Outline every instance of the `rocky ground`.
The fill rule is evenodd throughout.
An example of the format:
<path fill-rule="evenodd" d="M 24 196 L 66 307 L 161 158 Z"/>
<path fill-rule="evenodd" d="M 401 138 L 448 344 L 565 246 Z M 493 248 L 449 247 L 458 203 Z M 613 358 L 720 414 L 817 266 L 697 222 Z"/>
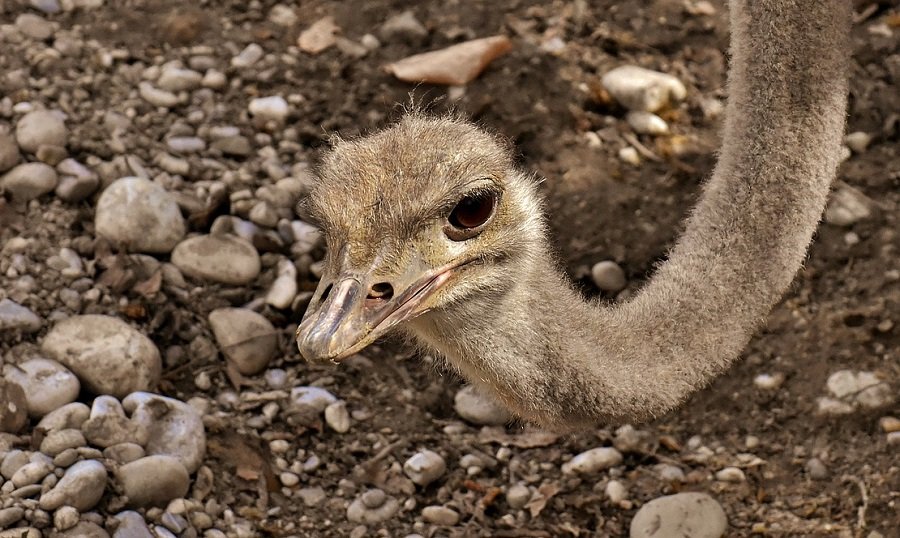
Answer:
<path fill-rule="evenodd" d="M 900 374 L 900 211 L 900 12 L 888 2 L 857 2 L 846 159 L 805 269 L 738 366 L 678 412 L 648 425 L 562 435 L 515 425 L 436 362 L 388 341 L 334 368 L 305 365 L 297 354 L 292 335 L 315 286 L 323 249 L 319 232 L 292 211 L 315 178 L 310 171 L 332 132 L 352 136 L 388 123 L 412 99 L 439 112 L 451 107 L 510 138 L 519 150 L 521 165 L 543 176 L 555 236 L 570 273 L 585 292 L 614 302 L 632 294 L 662 258 L 714 160 L 726 65 L 726 12 L 721 2 L 660 0 L 655 2 L 397 2 L 178 2 L 171 0 L 0 0 L 0 518 L 0 537 L 485 536 L 644 536 L 683 517 L 695 536 L 900 536 L 900 412 L 896 397 Z M 510 37 L 512 48 L 464 87 L 400 82 L 381 67 L 410 55 L 500 33 Z M 650 77 L 666 97 L 657 106 L 627 97 L 614 77 Z M 643 66 L 660 74 L 610 72 L 623 65 Z"/>

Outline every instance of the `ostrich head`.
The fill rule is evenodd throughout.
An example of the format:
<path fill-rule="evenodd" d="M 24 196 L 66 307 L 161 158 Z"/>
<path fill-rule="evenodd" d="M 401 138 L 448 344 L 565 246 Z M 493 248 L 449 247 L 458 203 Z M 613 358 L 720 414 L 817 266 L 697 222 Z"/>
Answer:
<path fill-rule="evenodd" d="M 541 251 L 545 233 L 535 179 L 515 169 L 508 148 L 502 141 L 467 123 L 451 118 L 429 118 L 413 113 L 385 131 L 358 140 L 338 141 L 323 161 L 318 181 L 306 201 L 307 214 L 324 230 L 328 249 L 323 276 L 297 333 L 299 350 L 307 360 L 336 362 L 356 352 L 399 325 L 419 317 L 418 323 L 437 325 L 479 315 L 492 297 L 508 292 L 516 281 L 517 268 Z"/>

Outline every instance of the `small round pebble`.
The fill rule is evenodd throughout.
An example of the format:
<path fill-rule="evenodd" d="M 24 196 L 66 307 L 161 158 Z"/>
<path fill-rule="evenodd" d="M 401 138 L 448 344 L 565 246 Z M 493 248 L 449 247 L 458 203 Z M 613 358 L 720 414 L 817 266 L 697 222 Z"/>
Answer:
<path fill-rule="evenodd" d="M 74 429 L 64 429 L 52 431 L 46 434 L 40 445 L 40 451 L 45 454 L 54 457 L 66 450 L 72 448 L 78 448 L 86 445 L 87 443 L 84 436 L 80 430 Z"/>
<path fill-rule="evenodd" d="M 25 152 L 34 153 L 42 146 L 67 146 L 68 132 L 61 112 L 46 110 L 37 110 L 25 114 L 18 122 L 16 126 L 16 139 L 20 148 Z"/>
<path fill-rule="evenodd" d="M 366 492 L 351 503 L 347 509 L 347 519 L 351 522 L 365 524 L 376 524 L 386 521 L 395 515 L 399 510 L 400 506 L 398 501 L 392 497 L 386 496 L 382 490 L 374 489 Z"/>
<path fill-rule="evenodd" d="M 102 448 L 106 448 L 117 444 L 135 442 L 144 443 L 148 440 L 146 432 L 140 432 L 135 424 L 127 418 L 120 402 L 115 397 L 103 395 L 95 398 L 92 404 L 90 417 L 82 424 L 81 429 L 87 439 L 92 445 Z"/>
<path fill-rule="evenodd" d="M 422 516 L 424 520 L 435 525 L 452 526 L 457 524 L 460 518 L 459 513 L 452 509 L 442 506 L 428 506 L 422 509 Z"/>
<path fill-rule="evenodd" d="M 158 382 L 161 371 L 161 358 L 158 350 L 151 340 L 118 318 L 102 315 L 84 315 L 71 317 L 57 323 L 45 337 L 41 347 L 46 354 L 73 371 L 88 390 L 96 394 L 108 394 L 120 398 L 134 391 L 154 389 Z"/>
<path fill-rule="evenodd" d="M 300 481 L 300 479 L 298 475 L 294 473 L 285 471 L 279 474 L 279 479 L 283 486 L 288 487 L 294 487 L 298 485 Z"/>
<path fill-rule="evenodd" d="M 206 434 L 201 413 L 189 404 L 176 399 L 145 392 L 136 392 L 131 394 L 122 401 L 123 406 L 140 429 L 147 432 L 148 440 L 144 447 L 149 455 L 164 455 L 174 457 L 186 468 L 188 473 L 193 473 L 200 468 L 206 453 Z"/>
<path fill-rule="evenodd" d="M 625 274 L 621 267 L 616 263 L 612 261 L 602 261 L 593 265 L 591 272 L 592 279 L 599 289 L 605 291 L 614 293 L 620 291 L 626 287 L 627 281 Z"/>
<path fill-rule="evenodd" d="M 879 424 L 882 430 L 886 433 L 891 433 L 900 431 L 900 419 L 892 416 L 886 416 L 879 419 Z"/>
<path fill-rule="evenodd" d="M 105 491 L 107 480 L 107 472 L 103 464 L 96 460 L 84 460 L 76 463 L 67 469 L 65 473 L 53 489 L 41 495 L 39 502 L 41 508 L 50 511 L 65 505 L 71 506 L 81 512 L 89 510 L 97 504 Z"/>
<path fill-rule="evenodd" d="M 248 110 L 253 116 L 261 119 L 282 122 L 286 119 L 290 111 L 288 104 L 282 96 L 270 96 L 268 97 L 262 97 L 253 99 L 249 104 Z"/>
<path fill-rule="evenodd" d="M 90 409 L 84 404 L 80 402 L 75 402 L 65 405 L 49 413 L 43 417 L 37 425 L 38 428 L 46 432 L 62 429 L 72 428 L 81 429 L 82 425 L 90 417 Z"/>
<path fill-rule="evenodd" d="M 691 492 L 660 497 L 649 502 L 640 508 L 632 520 L 630 528 L 630 538 L 659 538 L 668 537 L 719 538 L 724 535 L 728 525 L 726 515 L 720 504 L 707 494 Z"/>
<path fill-rule="evenodd" d="M 114 182 L 104 190 L 97 202 L 95 217 L 95 226 L 97 233 L 129 251 L 149 253 L 169 253 L 184 236 L 186 232 L 185 221 L 173 196 L 157 183 L 139 177 L 125 177 Z"/>
<path fill-rule="evenodd" d="M 290 396 L 291 404 L 296 407 L 307 408 L 311 409 L 317 412 L 322 412 L 328 405 L 338 402 L 337 398 L 331 393 L 325 389 L 318 387 L 299 386 L 292 389 Z"/>
<path fill-rule="evenodd" d="M 589 474 L 598 472 L 620 464 L 623 460 L 622 454 L 614 448 L 608 447 L 598 447 L 578 454 L 569 461 L 562 465 L 562 470 L 564 474 Z"/>
<path fill-rule="evenodd" d="M 506 408 L 480 393 L 473 386 L 469 385 L 459 389 L 454 398 L 454 408 L 458 415 L 467 421 L 479 425 L 502 425 L 511 421 L 513 417 Z"/>
<path fill-rule="evenodd" d="M 153 538 L 154 534 L 150 530 L 143 516 L 138 512 L 129 510 L 118 513 L 115 517 L 117 525 L 113 538 Z"/>
<path fill-rule="evenodd" d="M 11 195 L 14 201 L 26 202 L 35 199 L 54 190 L 58 183 L 58 174 L 51 166 L 38 162 L 30 162 L 17 165 L 0 178 L 0 187 Z"/>
<path fill-rule="evenodd" d="M 25 390 L 29 414 L 33 417 L 41 417 L 75 400 L 79 394 L 80 384 L 76 376 L 58 362 L 42 358 L 34 358 L 21 363 L 7 371 L 6 379 L 19 384 Z"/>
<path fill-rule="evenodd" d="M 38 331 L 42 325 L 42 321 L 32 310 L 9 299 L 5 298 L 0 300 L 0 332 L 12 331 L 20 331 L 24 333 L 32 333 Z"/>
<path fill-rule="evenodd" d="M 756 376 L 753 381 L 756 387 L 763 390 L 774 390 L 779 388 L 783 383 L 785 379 L 784 375 L 780 373 L 773 374 L 763 373 Z"/>
<path fill-rule="evenodd" d="M 506 500 L 510 507 L 517 510 L 524 507 L 532 497 L 532 492 L 525 484 L 515 484 L 509 488 L 506 494 Z"/>
<path fill-rule="evenodd" d="M 715 473 L 716 479 L 723 482 L 730 482 L 734 483 L 746 481 L 745 473 L 740 469 L 736 467 L 726 467 Z"/>
<path fill-rule="evenodd" d="M 438 454 L 430 450 L 422 450 L 411 457 L 404 463 L 403 468 L 406 475 L 415 483 L 421 486 L 425 486 L 441 477 L 446 470 L 446 461 Z"/>
<path fill-rule="evenodd" d="M 345 402 L 340 401 L 328 405 L 324 410 L 325 422 L 331 429 L 338 433 L 346 433 L 350 428 L 350 416 Z"/>
<path fill-rule="evenodd" d="M 54 528 L 59 531 L 64 531 L 72 528 L 79 523 L 80 515 L 79 511 L 72 506 L 62 506 L 55 511 L 53 517 Z"/>
<path fill-rule="evenodd" d="M 122 488 L 124 495 L 128 497 L 129 503 L 132 507 L 164 506 L 173 499 L 183 497 L 187 494 L 190 484 L 190 478 L 187 471 L 180 461 L 173 457 L 162 455 L 151 455 L 120 466 L 116 474 L 117 479 Z"/>
<path fill-rule="evenodd" d="M 627 499 L 628 493 L 624 485 L 619 480 L 610 480 L 607 484 L 604 490 L 607 497 L 612 503 L 618 503 Z"/>
<path fill-rule="evenodd" d="M 650 112 L 644 111 L 630 111 L 626 116 L 626 120 L 635 132 L 640 134 L 659 135 L 667 134 L 669 131 L 669 126 L 662 118 Z"/>
<path fill-rule="evenodd" d="M 211 312 L 208 317 L 209 324 L 215 336 L 220 349 L 227 359 L 244 375 L 254 375 L 264 370 L 274 355 L 278 344 L 277 332 L 271 323 L 263 316 L 251 310 L 242 308 L 221 308 Z"/>
<path fill-rule="evenodd" d="M 611 70 L 602 76 L 601 83 L 613 98 L 625 107 L 632 110 L 655 112 L 670 103 L 684 99 L 687 95 L 687 91 L 683 83 L 674 76 L 632 65 L 624 65 Z"/>
<path fill-rule="evenodd" d="M 144 448 L 140 445 L 135 443 L 125 442 L 106 447 L 103 451 L 104 457 L 122 464 L 129 463 L 144 457 L 146 454 Z"/>
<path fill-rule="evenodd" d="M 234 285 L 243 285 L 252 282 L 259 274 L 261 267 L 260 257 L 253 245 L 241 238 L 229 235 L 202 235 L 189 238 L 179 243 L 174 249 L 171 256 L 171 262 L 189 277 Z"/>

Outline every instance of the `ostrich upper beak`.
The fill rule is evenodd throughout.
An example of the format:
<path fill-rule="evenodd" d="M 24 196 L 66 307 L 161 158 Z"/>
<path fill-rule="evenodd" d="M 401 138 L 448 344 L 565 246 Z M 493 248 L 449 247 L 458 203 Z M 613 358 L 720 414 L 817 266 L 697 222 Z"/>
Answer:
<path fill-rule="evenodd" d="M 449 280 L 452 275 L 462 264 L 454 263 L 429 271 L 408 271 L 407 276 L 398 278 L 392 285 L 393 292 L 389 295 L 374 298 L 369 291 L 376 280 L 372 274 L 343 270 L 335 279 L 323 278 L 296 333 L 298 347 L 303 357 L 309 361 L 326 361 L 337 362 L 361 350 L 399 324 L 424 313 L 430 309 L 428 299 Z"/>

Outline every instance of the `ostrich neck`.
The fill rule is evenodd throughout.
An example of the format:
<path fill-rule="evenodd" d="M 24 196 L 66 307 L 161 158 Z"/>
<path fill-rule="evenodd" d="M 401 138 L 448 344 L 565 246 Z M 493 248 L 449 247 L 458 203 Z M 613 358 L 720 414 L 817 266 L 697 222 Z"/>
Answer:
<path fill-rule="evenodd" d="M 543 247 L 520 266 L 510 287 L 426 321 L 416 332 L 420 339 L 446 356 L 469 380 L 494 394 L 525 418 L 547 425 L 645 420 L 665 413 L 724 370 L 739 355 L 754 331 L 791 282 L 802 261 L 821 214 L 839 159 L 847 92 L 846 74 L 849 1 L 795 2 L 787 0 L 731 1 L 732 63 L 728 84 L 729 95 L 719 161 L 682 235 L 652 280 L 628 303 L 607 307 L 585 302 L 574 292 Z"/>

